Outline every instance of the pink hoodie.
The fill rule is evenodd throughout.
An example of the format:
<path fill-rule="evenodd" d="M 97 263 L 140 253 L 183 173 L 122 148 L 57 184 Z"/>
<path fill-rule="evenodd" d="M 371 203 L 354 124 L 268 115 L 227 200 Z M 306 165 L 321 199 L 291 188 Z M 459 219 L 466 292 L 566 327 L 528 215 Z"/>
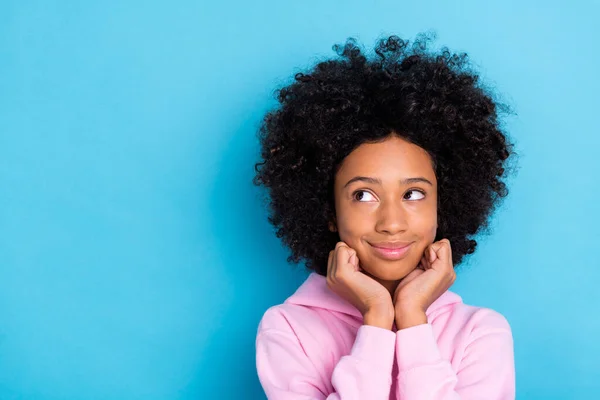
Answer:
<path fill-rule="evenodd" d="M 327 288 L 325 277 L 313 272 L 291 297 L 282 304 L 271 307 L 265 313 L 259 325 L 256 341 L 256 364 L 259 379 L 268 398 L 274 400 L 343 399 L 378 400 L 389 399 L 406 400 L 515 399 L 515 382 L 513 340 L 510 326 L 503 315 L 493 310 L 464 304 L 460 296 L 448 290 L 435 301 L 426 312 L 428 323 L 396 331 L 395 324 L 392 330 L 365 325 L 359 310 Z"/>

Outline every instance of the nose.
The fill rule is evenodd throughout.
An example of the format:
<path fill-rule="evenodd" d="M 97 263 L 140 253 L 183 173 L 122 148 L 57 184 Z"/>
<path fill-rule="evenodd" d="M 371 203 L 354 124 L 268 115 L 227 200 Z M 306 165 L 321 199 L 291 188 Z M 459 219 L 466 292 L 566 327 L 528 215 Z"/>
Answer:
<path fill-rule="evenodd" d="M 378 212 L 377 224 L 376 229 L 379 232 L 386 233 L 390 235 L 394 235 L 404 231 L 408 228 L 406 211 L 400 202 L 388 200 L 381 203 Z"/>

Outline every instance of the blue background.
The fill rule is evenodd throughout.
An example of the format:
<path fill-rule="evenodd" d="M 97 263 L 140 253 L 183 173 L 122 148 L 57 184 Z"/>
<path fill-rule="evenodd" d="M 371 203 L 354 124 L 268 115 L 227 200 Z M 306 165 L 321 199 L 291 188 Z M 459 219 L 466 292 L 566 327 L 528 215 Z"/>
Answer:
<path fill-rule="evenodd" d="M 369 50 L 378 38 L 393 33 L 412 39 L 419 31 L 436 30 L 436 45 L 467 52 L 483 77 L 518 113 L 506 119 L 506 127 L 517 146 L 520 170 L 510 182 L 510 194 L 494 218 L 492 235 L 482 237 L 477 251 L 460 270 L 453 289 L 468 303 L 497 309 L 510 320 L 515 340 L 518 399 L 590 399 L 599 392 L 600 322 L 598 231 L 599 162 L 598 97 L 600 92 L 597 17 L 600 7 L 597 1 L 558 2 L 554 1 L 366 1 L 76 2 L 4 0 L 0 6 L 0 349 L 0 399 L 264 399 L 254 368 L 254 343 L 257 324 L 265 309 L 289 296 L 307 275 L 301 268 L 286 264 L 287 252 L 274 235 L 251 179 L 259 148 L 255 133 L 262 114 L 275 105 L 273 90 L 321 58 L 336 56 L 330 46 L 353 36 Z"/>

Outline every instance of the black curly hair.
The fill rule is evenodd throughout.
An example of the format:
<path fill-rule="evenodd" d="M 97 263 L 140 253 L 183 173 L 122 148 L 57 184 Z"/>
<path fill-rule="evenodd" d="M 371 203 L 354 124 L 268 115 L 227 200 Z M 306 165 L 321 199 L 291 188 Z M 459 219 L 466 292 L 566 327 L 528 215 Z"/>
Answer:
<path fill-rule="evenodd" d="M 305 259 L 307 268 L 325 276 L 329 253 L 340 239 L 338 233 L 328 230 L 329 221 L 335 221 L 334 178 L 344 158 L 361 144 L 381 142 L 393 133 L 426 150 L 432 159 L 438 183 L 438 228 L 435 241 L 445 238 L 451 241 L 453 261 L 456 268 L 466 254 L 474 253 L 477 242 L 469 237 L 488 228 L 489 218 L 501 199 L 509 194 L 506 185 L 501 179 L 507 175 L 509 157 L 514 154 L 513 146 L 502 131 L 498 113 L 511 111 L 507 105 L 495 101 L 492 92 L 480 84 L 478 74 L 473 72 L 466 53 L 451 53 L 446 46 L 437 52 L 428 49 L 432 36 L 421 32 L 412 43 L 395 35 L 378 40 L 374 50 L 377 56 L 370 60 L 362 53 L 354 38 L 348 38 L 344 46 L 337 44 L 332 47 L 340 58 L 321 61 L 308 73 L 296 73 L 292 83 L 276 91 L 280 107 L 267 113 L 261 123 L 258 134 L 262 160 L 255 165 L 254 185 L 268 188 L 269 221 L 276 229 L 276 235 L 292 250 L 287 262 L 297 263 Z"/>

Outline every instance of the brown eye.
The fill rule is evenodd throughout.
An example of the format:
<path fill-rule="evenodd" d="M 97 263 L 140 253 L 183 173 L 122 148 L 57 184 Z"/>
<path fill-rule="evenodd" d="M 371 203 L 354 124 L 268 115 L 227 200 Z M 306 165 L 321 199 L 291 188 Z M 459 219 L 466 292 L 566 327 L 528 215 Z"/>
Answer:
<path fill-rule="evenodd" d="M 360 202 L 364 202 L 362 200 L 364 199 L 364 195 L 359 195 L 361 194 L 365 194 L 368 196 L 373 196 L 368 192 L 363 190 L 359 190 L 353 193 L 353 199 Z M 356 195 L 358 194 L 359 196 Z"/>
<path fill-rule="evenodd" d="M 414 193 L 418 193 L 417 197 L 415 199 L 415 196 L 409 196 L 408 200 L 420 200 L 425 197 L 425 193 L 420 190 L 416 190 L 414 189 L 407 192 L 407 194 Z M 423 197 L 418 197 L 418 195 L 422 196 Z M 406 195 L 405 196 L 406 198 Z"/>

